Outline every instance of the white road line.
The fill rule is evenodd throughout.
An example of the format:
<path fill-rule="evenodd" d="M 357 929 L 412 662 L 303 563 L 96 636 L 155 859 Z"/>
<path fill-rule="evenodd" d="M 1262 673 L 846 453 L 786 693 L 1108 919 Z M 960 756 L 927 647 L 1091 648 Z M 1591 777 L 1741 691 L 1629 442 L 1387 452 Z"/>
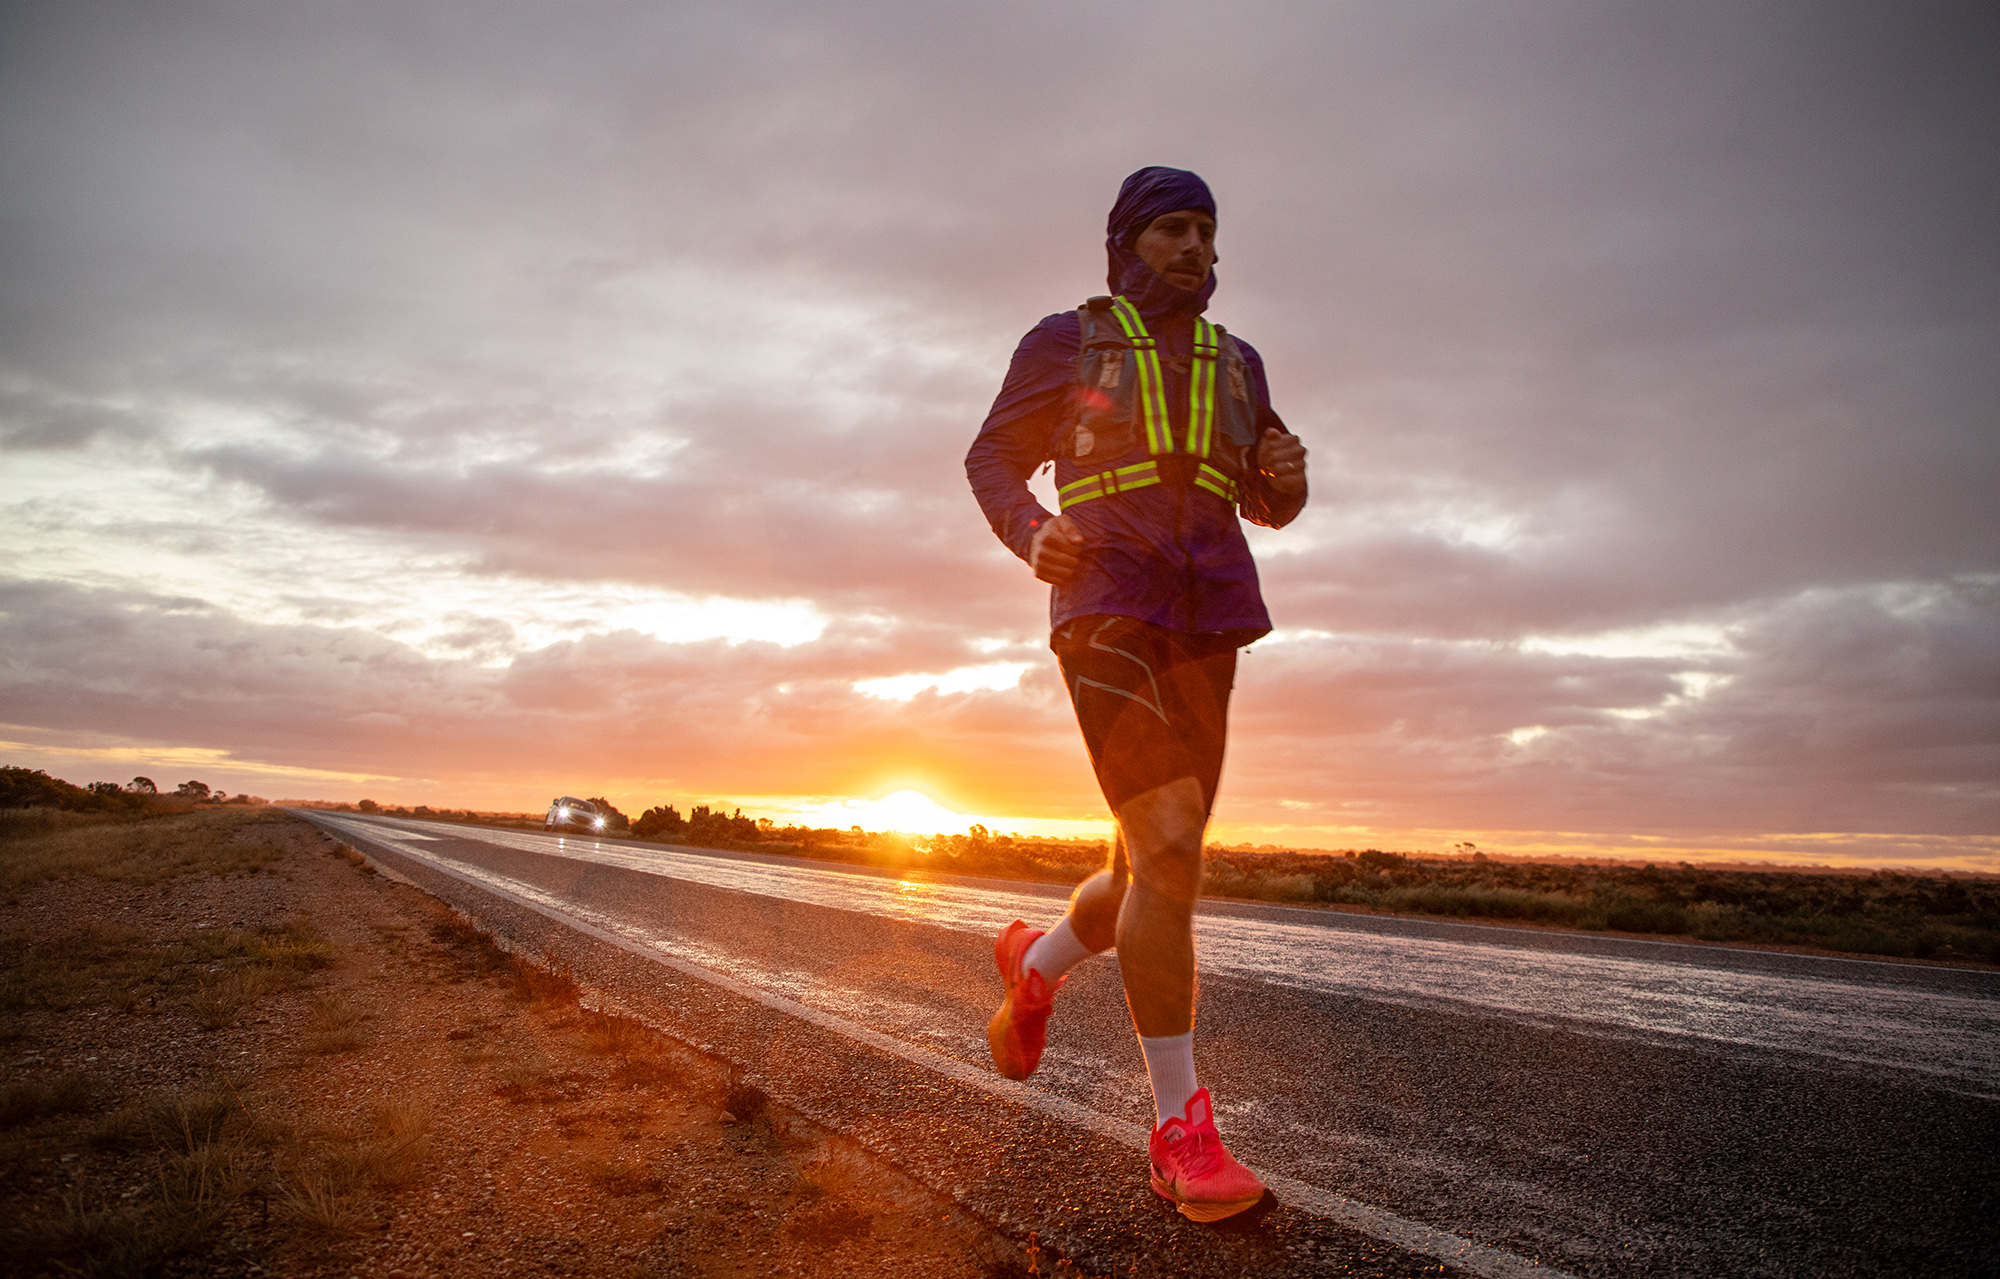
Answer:
<path fill-rule="evenodd" d="M 1149 1146 L 1144 1128 L 1012 1081 L 682 959 L 573 914 L 525 892 L 530 887 L 502 876 L 474 873 L 425 849 L 396 846 L 403 832 L 314 814 L 301 814 L 336 827 L 349 836 L 381 843 L 478 889 L 534 911 L 569 928 L 777 1011 L 892 1055 L 964 1085 L 1035 1110 L 1143 1153 Z M 1449 1263 L 1488 1279 L 1571 1279 L 1565 1273 L 1508 1251 L 1483 1245 L 1283 1175 L 1269 1174 L 1263 1180 L 1284 1202 L 1315 1213 L 1365 1235 Z"/>

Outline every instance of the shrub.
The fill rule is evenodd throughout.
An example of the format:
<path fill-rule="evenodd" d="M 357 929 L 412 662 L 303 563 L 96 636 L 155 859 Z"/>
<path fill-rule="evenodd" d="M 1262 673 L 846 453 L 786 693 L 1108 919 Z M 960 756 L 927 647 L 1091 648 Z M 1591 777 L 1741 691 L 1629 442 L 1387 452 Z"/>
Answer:
<path fill-rule="evenodd" d="M 79 787 L 38 770 L 9 766 L 0 768 L 0 809 L 44 808 L 75 812 L 130 812 L 142 808 L 145 801 L 136 795 L 128 795 L 114 785 L 108 790 Z"/>
<path fill-rule="evenodd" d="M 1617 890 L 1601 891 L 1593 895 L 1592 910 L 1585 918 L 1585 926 L 1622 931 L 1654 934 L 1687 932 L 1689 921 L 1686 910 L 1676 903 L 1639 897 Z"/>
<path fill-rule="evenodd" d="M 671 805 L 648 808 L 631 826 L 631 832 L 636 838 L 647 839 L 678 836 L 686 826 L 679 812 Z"/>
<path fill-rule="evenodd" d="M 752 1120 L 767 1110 L 769 1105 L 768 1095 L 758 1086 L 739 1079 L 733 1079 L 728 1086 L 722 1099 L 724 1110 L 742 1121 Z"/>

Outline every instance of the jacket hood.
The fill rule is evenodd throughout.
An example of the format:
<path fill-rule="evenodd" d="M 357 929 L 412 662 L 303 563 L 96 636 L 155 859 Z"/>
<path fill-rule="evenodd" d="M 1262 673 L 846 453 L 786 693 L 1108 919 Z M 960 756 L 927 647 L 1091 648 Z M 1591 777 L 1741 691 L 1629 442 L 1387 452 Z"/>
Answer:
<path fill-rule="evenodd" d="M 1107 220 L 1108 285 L 1112 293 L 1126 296 L 1147 320 L 1173 313 L 1193 315 L 1203 312 L 1218 283 L 1213 269 L 1199 290 L 1186 290 L 1173 285 L 1155 272 L 1129 247 L 1140 232 L 1161 215 L 1185 209 L 1199 209 L 1217 217 L 1214 199 L 1206 183 L 1193 172 L 1161 166 L 1147 166 L 1126 177 Z"/>

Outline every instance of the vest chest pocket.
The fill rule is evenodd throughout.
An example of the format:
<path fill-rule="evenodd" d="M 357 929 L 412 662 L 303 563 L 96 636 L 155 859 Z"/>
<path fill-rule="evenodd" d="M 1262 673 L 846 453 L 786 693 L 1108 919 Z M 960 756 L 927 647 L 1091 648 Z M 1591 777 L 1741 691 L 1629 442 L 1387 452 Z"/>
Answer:
<path fill-rule="evenodd" d="M 1073 429 L 1070 439 L 1070 455 L 1079 461 L 1101 466 L 1121 456 L 1133 448 L 1136 438 L 1135 433 L 1129 429 L 1100 421 L 1096 426 L 1080 423 Z"/>
<path fill-rule="evenodd" d="M 1100 363 L 1097 384 L 1101 389 L 1114 390 L 1120 386 L 1123 364 L 1123 360 L 1119 358 L 1105 358 Z"/>

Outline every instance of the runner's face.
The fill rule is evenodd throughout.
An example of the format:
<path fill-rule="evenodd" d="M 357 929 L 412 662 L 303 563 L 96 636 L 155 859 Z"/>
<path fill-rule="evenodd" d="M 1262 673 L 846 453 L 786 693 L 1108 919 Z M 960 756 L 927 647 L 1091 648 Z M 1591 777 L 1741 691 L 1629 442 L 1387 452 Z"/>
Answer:
<path fill-rule="evenodd" d="M 1206 282 L 1211 267 L 1217 259 L 1214 245 L 1216 220 L 1204 210 L 1188 209 L 1165 214 L 1153 220 L 1134 242 L 1133 249 L 1148 266 L 1176 287 L 1192 291 L 1198 289 Z"/>

